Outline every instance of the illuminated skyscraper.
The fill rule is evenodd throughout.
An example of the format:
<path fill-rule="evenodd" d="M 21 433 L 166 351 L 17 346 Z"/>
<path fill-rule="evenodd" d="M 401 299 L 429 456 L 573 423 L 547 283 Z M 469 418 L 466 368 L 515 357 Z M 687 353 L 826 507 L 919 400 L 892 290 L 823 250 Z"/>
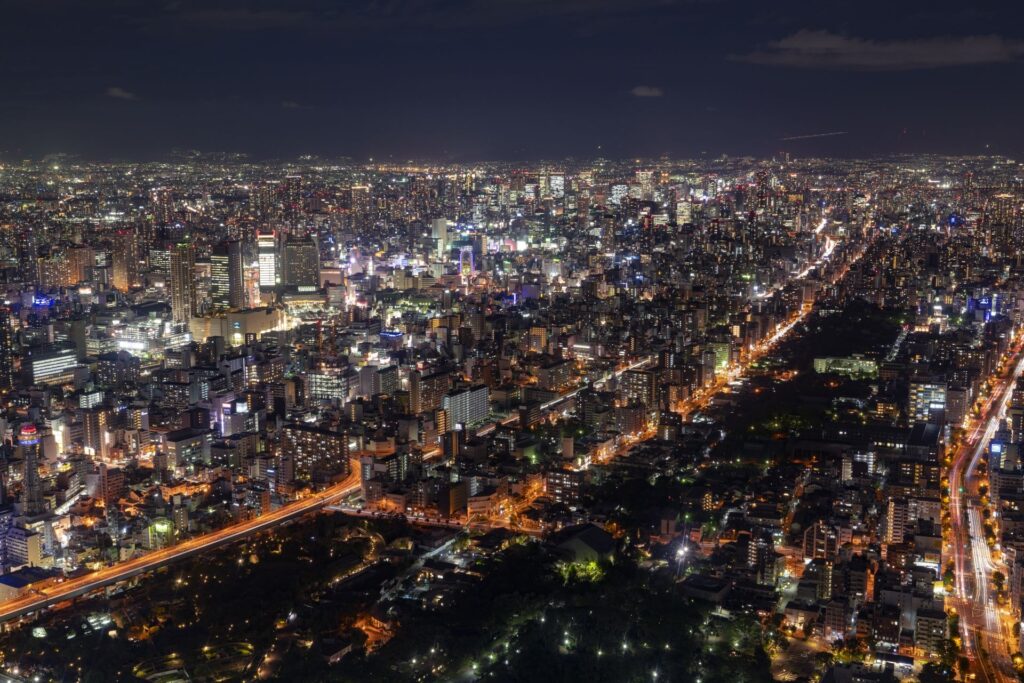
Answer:
<path fill-rule="evenodd" d="M 640 186 L 641 199 L 648 201 L 653 200 L 654 190 L 654 172 L 650 170 L 638 170 L 635 175 L 636 177 L 636 183 Z"/>
<path fill-rule="evenodd" d="M 240 241 L 230 241 L 216 246 L 211 255 L 211 301 L 215 307 L 224 309 L 228 308 L 235 309 L 244 308 L 244 266 L 242 252 L 242 245 Z"/>
<path fill-rule="evenodd" d="M 38 257 L 36 261 L 37 265 L 36 283 L 39 290 L 44 292 L 67 286 L 71 283 L 70 269 L 67 255 L 62 250 L 43 257 Z"/>
<path fill-rule="evenodd" d="M 299 239 L 291 238 L 286 242 L 284 263 L 285 269 L 284 285 L 297 288 L 302 291 L 319 288 L 319 252 L 316 242 L 309 238 Z"/>
<path fill-rule="evenodd" d="M 447 233 L 447 220 L 443 218 L 434 218 L 431 224 L 432 234 L 432 238 L 436 240 L 437 248 L 437 252 L 439 256 L 443 256 L 447 249 L 448 236 Z"/>
<path fill-rule="evenodd" d="M 113 241 L 112 258 L 112 286 L 121 291 L 128 291 L 133 288 L 141 286 L 140 269 L 141 252 L 137 233 L 133 230 L 123 230 L 115 234 Z"/>
<path fill-rule="evenodd" d="M 228 243 L 227 247 L 228 255 L 228 270 L 229 304 L 232 309 L 240 309 L 246 307 L 246 298 L 245 267 L 243 249 L 243 242 L 235 240 Z"/>
<path fill-rule="evenodd" d="M 0 308 L 0 390 L 5 390 L 13 388 L 14 381 L 13 346 L 13 329 L 11 325 L 10 308 Z"/>
<path fill-rule="evenodd" d="M 259 284 L 261 288 L 274 289 L 280 282 L 280 275 L 278 265 L 278 249 L 276 232 L 262 233 L 257 235 L 257 251 L 259 270 Z"/>
<path fill-rule="evenodd" d="M 22 424 L 19 434 L 18 444 L 21 449 L 25 470 L 23 475 L 24 487 L 23 503 L 25 515 L 31 517 L 40 515 L 46 512 L 45 505 L 42 494 L 42 486 L 38 471 L 40 454 L 41 439 L 36 426 L 30 423 Z"/>
<path fill-rule="evenodd" d="M 67 250 L 68 266 L 68 286 L 73 286 L 80 282 L 89 280 L 94 268 L 96 265 L 96 255 L 95 250 L 90 247 L 81 245 L 72 247 Z"/>
<path fill-rule="evenodd" d="M 174 206 L 173 193 L 170 188 L 154 188 L 151 193 L 151 199 L 154 221 L 159 225 L 164 225 L 173 221 L 174 215 Z"/>
<path fill-rule="evenodd" d="M 351 188 L 350 193 L 350 215 L 351 227 L 357 230 L 366 229 L 372 224 L 370 188 L 366 186 L 356 186 Z"/>
<path fill-rule="evenodd" d="M 297 215 L 300 211 L 302 207 L 302 177 L 297 175 L 290 175 L 286 177 L 282 186 L 285 214 L 290 217 Z"/>
<path fill-rule="evenodd" d="M 195 314 L 196 310 L 195 267 L 195 254 L 193 245 L 187 241 L 176 244 L 172 247 L 170 257 L 170 275 L 172 315 L 175 322 L 181 322 L 188 323 Z"/>

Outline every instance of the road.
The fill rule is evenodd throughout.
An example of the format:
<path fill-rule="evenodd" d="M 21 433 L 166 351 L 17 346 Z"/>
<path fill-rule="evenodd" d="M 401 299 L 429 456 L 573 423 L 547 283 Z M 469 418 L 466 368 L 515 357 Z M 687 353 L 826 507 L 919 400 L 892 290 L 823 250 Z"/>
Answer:
<path fill-rule="evenodd" d="M 197 537 L 189 539 L 177 545 L 152 552 L 85 575 L 70 579 L 0 604 L 0 622 L 20 617 L 46 608 L 60 602 L 81 596 L 103 587 L 114 584 L 222 545 L 231 543 L 318 510 L 358 490 L 360 486 L 359 466 L 354 465 L 351 473 L 345 480 L 311 496 L 255 518 Z"/>
<path fill-rule="evenodd" d="M 1015 346 L 1006 372 L 997 379 L 977 418 L 968 423 L 966 433 L 953 454 L 949 472 L 951 543 L 948 549 L 954 560 L 955 586 L 954 604 L 959 614 L 964 653 L 970 660 L 979 680 L 995 683 L 1017 681 L 1009 654 L 1018 648 L 1006 636 L 995 594 L 990 585 L 992 573 L 996 567 L 984 535 L 977 472 L 977 467 L 1004 415 L 1016 380 L 1024 371 L 1024 346 L 1019 340 Z"/>

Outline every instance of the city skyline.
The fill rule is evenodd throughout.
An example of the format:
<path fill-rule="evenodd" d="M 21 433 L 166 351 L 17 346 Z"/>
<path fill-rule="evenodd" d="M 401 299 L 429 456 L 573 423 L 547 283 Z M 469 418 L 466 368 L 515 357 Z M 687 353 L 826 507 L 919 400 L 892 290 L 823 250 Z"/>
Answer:
<path fill-rule="evenodd" d="M 941 0 L 776 0 L 0 0 L 0 257 L 0 681 L 43 683 L 266 681 L 444 683 L 582 681 L 598 683 L 1015 683 L 1024 679 L 1024 89 L 1024 4 Z"/>

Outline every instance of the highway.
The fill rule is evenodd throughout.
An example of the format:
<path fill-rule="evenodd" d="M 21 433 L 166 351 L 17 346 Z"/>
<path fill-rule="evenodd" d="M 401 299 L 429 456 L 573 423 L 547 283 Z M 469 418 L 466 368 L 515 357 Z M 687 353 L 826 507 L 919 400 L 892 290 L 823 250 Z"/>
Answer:
<path fill-rule="evenodd" d="M 1014 347 L 1008 370 L 998 378 L 983 406 L 978 417 L 969 421 L 965 435 L 953 454 L 949 472 L 951 544 L 947 549 L 954 561 L 955 587 L 955 605 L 959 614 L 964 654 L 970 659 L 978 679 L 992 683 L 1018 681 L 1009 654 L 1018 648 L 1009 642 L 1003 627 L 995 594 L 990 585 L 992 573 L 996 567 L 984 535 L 977 468 L 1006 410 L 1014 384 L 1024 371 L 1024 346 L 1019 340 Z"/>
<path fill-rule="evenodd" d="M 123 581 L 219 546 L 231 543 L 318 510 L 353 493 L 360 488 L 359 469 L 357 463 L 350 474 L 345 480 L 311 496 L 255 518 L 197 537 L 186 540 L 177 545 L 155 551 L 85 575 L 63 581 L 13 600 L 0 603 L 0 622 L 11 620 L 46 608 L 60 602 L 81 596 L 103 587 Z"/>

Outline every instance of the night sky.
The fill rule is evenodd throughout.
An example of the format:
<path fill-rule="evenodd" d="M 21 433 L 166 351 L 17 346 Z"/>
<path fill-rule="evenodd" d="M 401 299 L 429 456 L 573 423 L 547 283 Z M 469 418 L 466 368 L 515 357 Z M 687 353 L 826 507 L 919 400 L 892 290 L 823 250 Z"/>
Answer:
<path fill-rule="evenodd" d="M 0 0 L 0 160 L 67 152 L 95 159 L 159 159 L 173 149 L 244 152 L 263 158 L 301 155 L 462 160 L 586 157 L 765 155 L 786 151 L 799 155 L 859 155 L 917 152 L 1021 154 L 1024 150 L 1024 9 L 1016 2 L 819 1 L 639 0 Z M 784 140 L 834 131 L 845 135 Z"/>

